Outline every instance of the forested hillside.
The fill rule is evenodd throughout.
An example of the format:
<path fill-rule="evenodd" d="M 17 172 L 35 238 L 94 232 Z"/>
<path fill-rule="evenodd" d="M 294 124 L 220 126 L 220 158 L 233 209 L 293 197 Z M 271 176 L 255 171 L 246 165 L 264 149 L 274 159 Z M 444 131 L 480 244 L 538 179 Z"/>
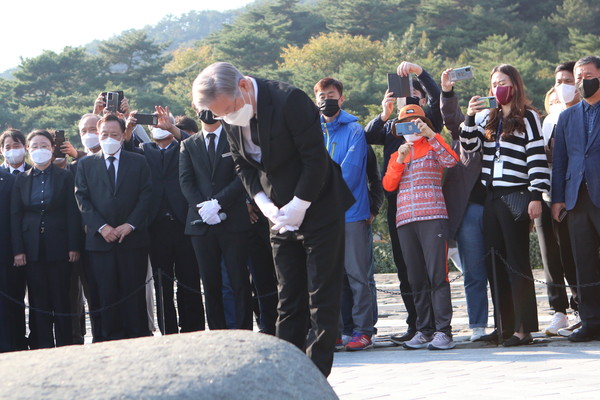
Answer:
<path fill-rule="evenodd" d="M 545 91 L 552 85 L 552 70 L 558 62 L 600 52 L 599 33 L 600 0 L 536 0 L 522 1 L 500 0 L 325 0 L 302 2 L 295 0 L 262 0 L 242 9 L 225 13 L 210 11 L 189 13 L 176 17 L 168 17 L 155 26 L 136 31 L 127 31 L 113 39 L 95 43 L 85 48 L 66 48 L 59 54 L 47 51 L 34 58 L 25 59 L 13 73 L 14 79 L 0 79 L 0 128 L 15 127 L 28 131 L 34 128 L 65 128 L 73 137 L 76 122 L 81 114 L 89 111 L 98 91 L 123 89 L 133 107 L 148 112 L 157 104 L 169 105 L 176 114 L 189 112 L 191 81 L 202 68 L 217 60 L 231 61 L 245 73 L 286 80 L 311 93 L 313 84 L 323 76 L 330 75 L 341 79 L 346 87 L 346 108 L 364 121 L 379 112 L 387 72 L 392 72 L 400 61 L 407 60 L 421 64 L 437 79 L 444 68 L 473 65 L 476 79 L 456 84 L 464 105 L 468 96 L 485 93 L 491 67 L 500 63 L 511 63 L 521 71 L 531 98 L 540 107 Z"/>

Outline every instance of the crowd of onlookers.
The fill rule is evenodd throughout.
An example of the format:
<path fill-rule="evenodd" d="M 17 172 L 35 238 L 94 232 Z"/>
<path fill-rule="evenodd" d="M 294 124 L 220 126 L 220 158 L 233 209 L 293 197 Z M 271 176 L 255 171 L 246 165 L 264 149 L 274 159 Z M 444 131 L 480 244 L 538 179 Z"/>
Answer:
<path fill-rule="evenodd" d="M 253 329 L 255 319 L 260 331 L 286 338 L 286 322 L 298 319 L 293 332 L 299 343 L 319 343 L 319 328 L 325 318 L 337 333 L 335 348 L 359 351 L 373 346 L 377 313 L 371 224 L 387 197 L 386 217 L 409 329 L 391 339 L 408 349 L 453 349 L 452 334 L 452 308 L 448 275 L 448 249 L 463 272 L 471 339 L 517 346 L 532 343 L 531 333 L 540 330 L 529 253 L 529 232 L 536 227 L 554 317 L 544 333 L 581 341 L 600 338 L 600 292 L 591 284 L 600 281 L 600 175 L 596 172 L 600 154 L 600 58 L 591 56 L 556 66 L 555 84 L 545 96 L 545 113 L 533 107 L 518 70 L 501 63 L 490 72 L 489 93 L 474 93 L 468 104 L 460 104 L 457 95 L 462 77 L 449 68 L 442 72 L 439 85 L 420 65 L 402 61 L 395 74 L 410 88 L 402 95 L 392 85 L 383 96 L 381 113 L 363 128 L 356 117 L 344 111 L 344 84 L 329 76 L 317 81 L 310 105 L 289 89 L 296 106 L 283 109 L 292 140 L 277 139 L 266 123 L 263 80 L 238 76 L 229 98 L 213 92 L 208 99 L 196 81 L 193 88 L 198 118 L 173 117 L 167 107 L 157 106 L 146 129 L 140 122 L 149 116 L 130 110 L 127 99 L 114 92 L 99 94 L 92 112 L 81 117 L 78 127 L 84 150 L 76 149 L 56 132 L 40 129 L 26 134 L 12 127 L 0 135 L 0 290 L 4 295 L 0 300 L 0 352 L 84 343 L 86 297 L 94 342 L 152 335 L 152 311 L 146 285 L 153 276 L 158 312 L 156 323 L 163 334 L 213 329 Z M 338 191 L 351 200 L 320 207 L 343 216 L 343 234 L 317 240 L 340 252 L 343 268 L 333 274 L 342 285 L 319 301 L 340 313 L 318 316 L 321 307 L 312 303 L 321 285 L 311 289 L 311 280 L 325 279 L 308 267 L 308 272 L 286 267 L 316 251 L 308 238 L 320 229 L 313 217 L 321 195 L 331 189 L 339 172 L 346 186 Z M 330 183 L 315 181 L 286 189 L 285 182 L 295 179 L 302 183 L 304 170 L 287 170 L 285 159 L 275 171 L 272 153 L 298 155 L 298 165 L 320 167 Z M 289 291 L 292 280 L 308 280 L 308 296 Z M 495 330 L 488 333 L 488 283 L 491 290 Z M 372 145 L 383 146 L 383 165 L 380 171 Z M 318 136 L 302 137 L 302 129 L 320 130 Z M 118 96 L 118 109 L 109 108 L 110 96 Z M 30 310 L 27 326 L 23 301 L 27 297 Z M 303 250 L 288 245 L 290 240 L 303 242 Z M 277 186 L 278 171 L 290 175 Z M 322 164 L 322 151 L 335 164 Z M 326 212 L 316 219 L 327 222 Z"/>

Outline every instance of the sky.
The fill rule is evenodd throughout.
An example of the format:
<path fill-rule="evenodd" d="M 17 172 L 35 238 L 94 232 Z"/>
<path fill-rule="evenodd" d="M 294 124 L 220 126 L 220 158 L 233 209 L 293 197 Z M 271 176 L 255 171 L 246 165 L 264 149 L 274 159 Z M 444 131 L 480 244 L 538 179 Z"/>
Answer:
<path fill-rule="evenodd" d="M 38 56 L 45 50 L 59 52 L 66 46 L 78 47 L 95 40 L 106 40 L 127 29 L 136 29 L 155 24 L 169 14 L 176 16 L 194 10 L 216 10 L 221 11 L 235 9 L 252 2 L 252 0 L 224 0 L 210 1 L 170 0 L 166 1 L 128 0 L 101 2 L 74 0 L 63 0 L 43 1 L 9 0 L 2 3 L 2 30 L 3 38 L 0 42 L 0 72 L 20 65 L 20 57 L 27 58 Z"/>

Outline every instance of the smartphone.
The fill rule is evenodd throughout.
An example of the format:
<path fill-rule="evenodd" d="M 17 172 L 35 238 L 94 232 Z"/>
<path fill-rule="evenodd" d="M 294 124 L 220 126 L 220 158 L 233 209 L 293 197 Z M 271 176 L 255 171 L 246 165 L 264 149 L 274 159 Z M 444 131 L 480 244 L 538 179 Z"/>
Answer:
<path fill-rule="evenodd" d="M 463 67 L 455 69 L 449 72 L 449 76 L 450 80 L 454 82 L 462 80 L 470 79 L 474 77 L 472 67 L 470 66 L 465 66 L 467 67 Z"/>
<path fill-rule="evenodd" d="M 484 108 L 497 108 L 498 106 L 498 104 L 496 98 L 493 96 L 489 96 L 491 97 L 480 97 L 479 100 L 484 102 L 483 103 Z"/>
<path fill-rule="evenodd" d="M 124 91 L 113 91 L 111 92 L 101 92 L 104 99 L 105 106 L 109 111 L 114 112 L 118 111 L 122 113 L 123 111 L 120 106 L 121 102 L 124 98 Z"/>
<path fill-rule="evenodd" d="M 401 123 L 397 123 L 395 124 L 395 128 L 396 136 L 398 137 L 400 136 L 412 134 L 416 134 L 421 132 L 420 130 L 415 123 L 411 122 L 403 122 Z"/>
<path fill-rule="evenodd" d="M 564 207 L 562 210 L 561 208 L 558 218 L 560 223 L 561 222 L 562 222 L 567 215 L 567 211 Z"/>
<path fill-rule="evenodd" d="M 413 88 L 411 75 L 405 76 L 407 77 L 402 77 L 395 73 L 387 73 L 388 85 L 388 90 L 394 94 L 394 97 L 411 97 Z"/>
<path fill-rule="evenodd" d="M 65 140 L 65 131 L 63 130 L 55 130 L 54 134 L 55 148 L 53 154 L 54 158 L 64 158 L 65 154 L 61 151 L 60 147 L 64 144 Z"/>
<path fill-rule="evenodd" d="M 153 126 L 158 125 L 158 115 L 156 114 L 147 114 L 137 113 L 133 115 L 136 120 L 138 125 L 149 125 Z"/>

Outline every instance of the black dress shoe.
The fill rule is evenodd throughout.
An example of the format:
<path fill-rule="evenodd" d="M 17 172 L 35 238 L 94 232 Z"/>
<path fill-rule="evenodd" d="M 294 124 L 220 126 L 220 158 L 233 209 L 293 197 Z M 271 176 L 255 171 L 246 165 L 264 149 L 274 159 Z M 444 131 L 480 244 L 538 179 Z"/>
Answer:
<path fill-rule="evenodd" d="M 497 330 L 495 330 L 489 334 L 481 336 L 481 337 L 473 341 L 475 342 L 479 342 L 479 341 L 498 344 L 498 335 Z M 505 340 L 509 338 L 506 334 L 503 333 L 503 340 Z"/>
<path fill-rule="evenodd" d="M 391 335 L 390 340 L 394 343 L 401 345 L 405 342 L 409 341 L 413 338 L 416 333 L 415 331 L 410 330 L 405 333 L 406 334 L 400 335 Z"/>
<path fill-rule="evenodd" d="M 508 340 L 504 341 L 502 345 L 504 347 L 511 347 L 525 345 L 533 343 L 533 339 L 530 333 L 526 333 L 528 334 L 523 338 L 520 338 L 515 335 L 511 336 Z"/>
<path fill-rule="evenodd" d="M 598 331 L 589 329 L 590 328 L 582 327 L 574 330 L 572 334 L 568 336 L 568 340 L 572 342 L 586 342 L 594 340 L 600 340 L 600 334 Z"/>

